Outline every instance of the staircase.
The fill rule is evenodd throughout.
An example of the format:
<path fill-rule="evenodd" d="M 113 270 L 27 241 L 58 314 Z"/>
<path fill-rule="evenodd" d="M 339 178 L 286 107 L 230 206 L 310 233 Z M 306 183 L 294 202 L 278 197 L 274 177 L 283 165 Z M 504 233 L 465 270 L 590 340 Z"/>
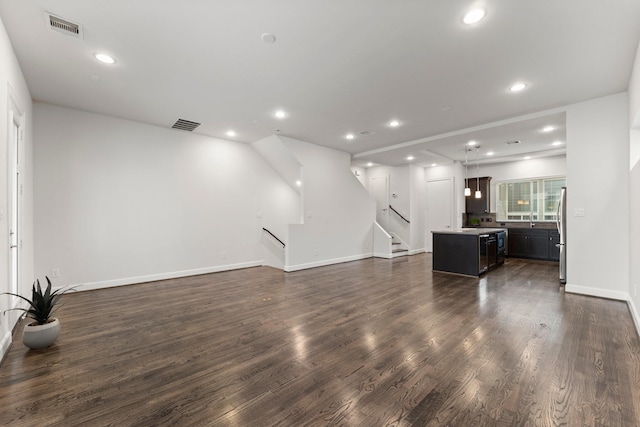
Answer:
<path fill-rule="evenodd" d="M 409 246 L 394 233 L 388 232 L 376 222 L 374 224 L 374 245 L 373 256 L 376 257 L 388 259 L 409 255 Z"/>
<path fill-rule="evenodd" d="M 394 258 L 403 256 L 407 256 L 409 252 L 408 249 L 396 236 L 392 235 L 392 241 L 391 239 L 392 249 L 391 258 Z"/>

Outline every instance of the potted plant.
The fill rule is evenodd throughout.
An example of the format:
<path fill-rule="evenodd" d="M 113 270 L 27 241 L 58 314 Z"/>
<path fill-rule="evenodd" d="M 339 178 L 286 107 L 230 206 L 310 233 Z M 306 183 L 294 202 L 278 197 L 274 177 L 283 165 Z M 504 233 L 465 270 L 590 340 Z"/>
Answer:
<path fill-rule="evenodd" d="M 46 275 L 45 277 L 48 284 L 46 289 L 43 293 L 39 280 L 35 281 L 32 288 L 32 298 L 28 299 L 18 294 L 8 292 L 3 294 L 11 295 L 22 299 L 29 304 L 29 308 L 24 308 L 18 307 L 3 311 L 18 310 L 24 311 L 28 317 L 32 318 L 34 321 L 26 325 L 23 331 L 23 343 L 28 347 L 32 349 L 40 349 L 50 346 L 57 338 L 60 332 L 60 323 L 58 319 L 52 317 L 62 296 L 67 292 L 74 289 L 75 287 L 68 286 L 52 292 L 52 283 Z"/>

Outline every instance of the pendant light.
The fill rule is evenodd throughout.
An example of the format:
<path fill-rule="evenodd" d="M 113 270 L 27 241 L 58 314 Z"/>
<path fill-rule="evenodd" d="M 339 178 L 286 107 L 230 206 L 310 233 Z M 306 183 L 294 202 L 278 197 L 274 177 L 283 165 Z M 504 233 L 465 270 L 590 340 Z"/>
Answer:
<path fill-rule="evenodd" d="M 472 195 L 471 194 L 471 190 L 468 183 L 468 151 L 469 151 L 466 143 L 464 144 L 465 158 L 465 182 L 464 197 Z"/>
<path fill-rule="evenodd" d="M 476 146 L 477 160 L 477 186 L 475 194 L 475 198 L 478 199 L 482 197 L 482 194 L 479 188 L 479 146 Z"/>

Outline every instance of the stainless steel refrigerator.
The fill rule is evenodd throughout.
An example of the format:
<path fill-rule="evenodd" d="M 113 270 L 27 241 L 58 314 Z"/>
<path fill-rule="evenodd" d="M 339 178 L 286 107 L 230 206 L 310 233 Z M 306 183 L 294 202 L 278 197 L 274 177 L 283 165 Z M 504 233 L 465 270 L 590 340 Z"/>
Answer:
<path fill-rule="evenodd" d="M 557 213 L 557 226 L 559 234 L 559 244 L 557 244 L 559 251 L 559 279 L 561 284 L 566 284 L 566 239 L 567 241 L 566 232 L 566 223 L 567 219 L 566 214 L 566 187 L 562 187 L 561 190 Z"/>

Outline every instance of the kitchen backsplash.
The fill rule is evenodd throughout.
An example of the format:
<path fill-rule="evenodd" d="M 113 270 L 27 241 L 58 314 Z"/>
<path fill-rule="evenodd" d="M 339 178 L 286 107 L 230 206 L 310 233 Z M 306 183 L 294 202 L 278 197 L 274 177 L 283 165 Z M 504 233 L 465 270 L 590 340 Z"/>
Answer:
<path fill-rule="evenodd" d="M 473 214 L 469 214 L 463 213 L 463 222 L 464 226 L 469 227 L 492 227 L 496 226 L 496 213 Z"/>
<path fill-rule="evenodd" d="M 496 227 L 498 228 L 502 227 L 509 228 L 530 228 L 531 224 L 527 221 L 496 221 L 496 213 L 470 214 L 463 213 L 463 227 L 485 227 L 492 228 Z M 555 222 L 534 222 L 534 228 L 553 229 L 557 228 Z"/>

